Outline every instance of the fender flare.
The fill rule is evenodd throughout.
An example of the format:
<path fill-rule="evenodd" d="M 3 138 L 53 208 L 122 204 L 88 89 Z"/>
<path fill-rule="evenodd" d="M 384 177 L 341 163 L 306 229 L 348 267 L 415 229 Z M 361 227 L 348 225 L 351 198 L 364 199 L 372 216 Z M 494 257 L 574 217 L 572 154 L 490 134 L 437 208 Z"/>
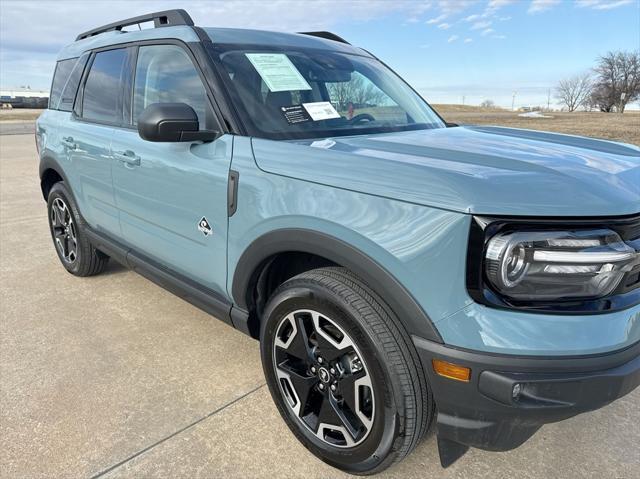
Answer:
<path fill-rule="evenodd" d="M 256 274 L 267 259 L 278 253 L 297 252 L 313 254 L 324 258 L 349 269 L 364 280 L 367 284 L 383 298 L 407 329 L 408 333 L 439 343 L 443 341 L 432 321 L 415 299 L 395 277 L 376 261 L 353 246 L 335 237 L 312 230 L 292 228 L 274 230 L 255 239 L 244 251 L 238 261 L 234 272 L 231 291 L 236 306 L 248 312 L 247 293 L 252 286 Z"/>
<path fill-rule="evenodd" d="M 65 173 L 59 162 L 52 157 L 48 155 L 43 155 L 40 161 L 39 168 L 39 177 L 42 183 L 44 173 L 48 170 L 53 170 L 63 179 L 72 195 L 71 186 Z M 45 197 L 45 202 L 47 199 Z M 75 196 L 74 199 L 75 202 Z"/>

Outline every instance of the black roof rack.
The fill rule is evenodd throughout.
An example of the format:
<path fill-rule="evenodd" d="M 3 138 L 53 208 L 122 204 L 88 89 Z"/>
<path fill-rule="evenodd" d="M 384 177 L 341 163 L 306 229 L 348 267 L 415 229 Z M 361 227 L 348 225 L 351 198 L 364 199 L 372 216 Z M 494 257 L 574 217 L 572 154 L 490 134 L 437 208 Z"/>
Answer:
<path fill-rule="evenodd" d="M 341 37 L 331 32 L 325 31 L 315 31 L 311 32 L 299 32 L 300 34 L 318 37 L 339 42 L 350 45 L 351 44 Z"/>
<path fill-rule="evenodd" d="M 119 21 L 90 30 L 78 35 L 76 41 L 106 32 L 111 31 L 121 31 L 124 27 L 138 24 L 153 21 L 155 28 L 166 26 L 184 25 L 193 26 L 194 22 L 186 11 L 182 9 L 175 9 L 152 13 Z"/>

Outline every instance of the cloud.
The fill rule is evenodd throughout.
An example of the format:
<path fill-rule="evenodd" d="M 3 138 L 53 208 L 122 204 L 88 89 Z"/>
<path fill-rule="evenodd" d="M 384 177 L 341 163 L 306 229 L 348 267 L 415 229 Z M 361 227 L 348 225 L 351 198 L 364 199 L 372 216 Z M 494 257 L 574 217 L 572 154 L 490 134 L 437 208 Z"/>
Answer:
<path fill-rule="evenodd" d="M 510 16 L 502 16 L 504 17 L 499 17 L 499 21 L 507 21 L 512 19 L 512 17 Z"/>
<path fill-rule="evenodd" d="M 576 0 L 576 6 L 584 8 L 591 8 L 597 10 L 608 10 L 631 4 L 635 1 L 633 0 L 619 0 L 615 1 L 611 0 Z"/>
<path fill-rule="evenodd" d="M 529 8 L 526 13 L 533 14 L 540 13 L 548 10 L 560 3 L 560 0 L 532 0 Z"/>
<path fill-rule="evenodd" d="M 463 20 L 467 22 L 471 22 L 479 19 L 482 18 L 482 15 L 478 14 L 473 14 L 464 18 Z"/>
<path fill-rule="evenodd" d="M 450 28 L 451 26 L 450 24 L 446 23 L 442 23 L 437 26 L 438 29 L 442 29 L 445 30 Z"/>
<path fill-rule="evenodd" d="M 423 49 L 427 49 L 431 47 L 431 45 L 429 44 L 423 44 L 422 46 L 421 44 L 419 48 Z"/>
<path fill-rule="evenodd" d="M 494 29 L 490 28 L 487 28 L 481 32 L 481 35 L 484 36 L 488 35 L 494 32 Z"/>
<path fill-rule="evenodd" d="M 478 30 L 487 28 L 492 25 L 492 21 L 478 21 L 480 22 L 476 22 L 471 26 L 471 30 Z"/>
<path fill-rule="evenodd" d="M 473 41 L 473 39 L 471 38 L 465 38 L 464 41 L 465 44 L 472 43 Z"/>
<path fill-rule="evenodd" d="M 506 39 L 507 37 L 508 36 L 504 35 L 500 34 L 502 35 L 493 35 L 492 38 L 497 39 Z"/>
<path fill-rule="evenodd" d="M 452 43 L 459 39 L 459 36 L 457 35 L 453 35 L 449 37 L 447 41 L 448 43 Z"/>
<path fill-rule="evenodd" d="M 456 14 L 465 10 L 477 2 L 477 0 L 439 0 L 437 3 L 438 6 L 443 13 L 450 15 Z"/>
<path fill-rule="evenodd" d="M 427 24 L 435 24 L 440 22 L 446 18 L 448 16 L 444 14 L 442 14 L 438 16 L 430 19 L 425 22 Z"/>
<path fill-rule="evenodd" d="M 515 3 L 515 0 L 490 0 L 488 4 L 488 8 L 496 9 Z"/>

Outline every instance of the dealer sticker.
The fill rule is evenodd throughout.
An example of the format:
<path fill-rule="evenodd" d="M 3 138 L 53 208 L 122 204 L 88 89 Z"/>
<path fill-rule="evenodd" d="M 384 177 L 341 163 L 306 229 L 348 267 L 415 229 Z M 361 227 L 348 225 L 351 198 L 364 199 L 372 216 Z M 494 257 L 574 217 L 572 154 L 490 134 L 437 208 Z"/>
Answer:
<path fill-rule="evenodd" d="M 324 102 L 303 103 L 304 108 L 305 108 L 311 117 L 313 121 L 318 121 L 337 118 L 340 118 L 340 115 L 329 101 Z"/>

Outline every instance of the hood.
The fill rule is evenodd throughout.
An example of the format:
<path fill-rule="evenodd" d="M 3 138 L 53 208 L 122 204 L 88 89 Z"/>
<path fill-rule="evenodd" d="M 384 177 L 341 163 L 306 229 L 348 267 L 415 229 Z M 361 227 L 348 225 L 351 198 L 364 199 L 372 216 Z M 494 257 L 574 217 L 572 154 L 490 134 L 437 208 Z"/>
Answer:
<path fill-rule="evenodd" d="M 492 215 L 553 216 L 614 216 L 640 213 L 640 148 L 608 141 L 543 132 L 495 127 L 456 127 L 395 133 L 285 142 L 260 139 L 252 140 L 257 165 L 267 172 L 346 189 L 459 212 Z"/>

